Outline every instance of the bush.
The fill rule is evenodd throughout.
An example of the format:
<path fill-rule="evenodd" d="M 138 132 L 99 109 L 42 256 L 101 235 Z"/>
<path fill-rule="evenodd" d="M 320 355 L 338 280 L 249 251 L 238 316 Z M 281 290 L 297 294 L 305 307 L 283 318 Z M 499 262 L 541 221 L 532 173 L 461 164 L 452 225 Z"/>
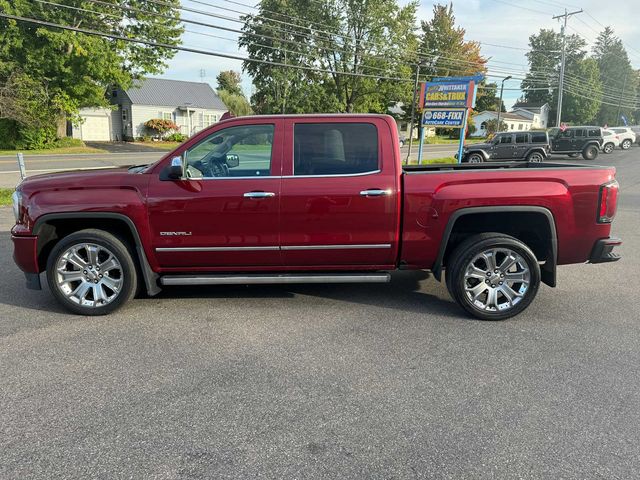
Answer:
<path fill-rule="evenodd" d="M 57 148 L 82 147 L 86 146 L 82 140 L 69 137 L 64 137 L 56 140 L 54 146 Z"/>
<path fill-rule="evenodd" d="M 19 140 L 18 127 L 15 121 L 7 119 L 0 119 L 0 149 L 15 149 L 18 141 Z"/>
<path fill-rule="evenodd" d="M 165 140 L 173 142 L 183 143 L 188 137 L 186 135 L 176 132 L 165 137 Z"/>
<path fill-rule="evenodd" d="M 156 119 L 152 119 L 145 122 L 144 126 L 156 134 L 160 137 L 169 132 L 178 130 L 179 126 L 174 122 L 170 120 Z"/>
<path fill-rule="evenodd" d="M 137 137 L 136 140 L 140 142 L 147 143 L 151 142 L 152 141 L 152 137 L 149 135 L 142 135 L 144 136 Z"/>

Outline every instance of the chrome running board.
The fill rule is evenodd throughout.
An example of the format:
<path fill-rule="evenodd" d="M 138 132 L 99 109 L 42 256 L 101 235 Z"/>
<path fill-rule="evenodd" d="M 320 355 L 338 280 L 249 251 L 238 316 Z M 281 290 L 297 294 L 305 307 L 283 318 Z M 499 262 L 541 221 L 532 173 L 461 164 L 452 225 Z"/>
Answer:
<path fill-rule="evenodd" d="M 290 284 L 313 283 L 388 283 L 390 280 L 390 273 L 368 273 L 356 274 L 351 273 L 347 274 L 258 274 L 218 275 L 170 275 L 162 276 L 160 280 L 163 285 L 221 285 L 254 284 Z"/>

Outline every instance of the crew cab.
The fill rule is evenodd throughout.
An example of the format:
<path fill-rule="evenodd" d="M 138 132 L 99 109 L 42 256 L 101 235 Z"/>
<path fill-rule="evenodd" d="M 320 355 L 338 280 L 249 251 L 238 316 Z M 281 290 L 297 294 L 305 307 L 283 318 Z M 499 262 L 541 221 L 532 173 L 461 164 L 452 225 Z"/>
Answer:
<path fill-rule="evenodd" d="M 12 230 L 15 263 L 25 272 L 29 288 L 40 289 L 40 273 L 44 271 L 53 296 L 70 311 L 85 315 L 104 315 L 123 305 L 137 293 L 156 295 L 167 285 L 200 285 L 330 282 L 387 282 L 395 269 L 427 269 L 440 281 L 446 271 L 446 286 L 458 305 L 476 318 L 500 320 L 518 314 L 533 301 L 541 282 L 555 287 L 557 264 L 612 262 L 620 257 L 612 250 L 622 242 L 611 236 L 611 224 L 616 211 L 618 189 L 614 168 L 545 163 L 515 163 L 402 166 L 395 121 L 387 115 L 335 115 L 261 116 L 227 119 L 204 130 L 152 165 L 40 175 L 23 180 L 14 194 L 15 225 Z"/>
<path fill-rule="evenodd" d="M 546 132 L 506 132 L 497 134 L 487 143 L 481 143 L 464 146 L 462 162 L 479 163 L 493 161 L 501 162 L 510 161 L 527 161 L 537 163 L 541 162 L 548 157 L 550 150 L 549 136 Z"/>

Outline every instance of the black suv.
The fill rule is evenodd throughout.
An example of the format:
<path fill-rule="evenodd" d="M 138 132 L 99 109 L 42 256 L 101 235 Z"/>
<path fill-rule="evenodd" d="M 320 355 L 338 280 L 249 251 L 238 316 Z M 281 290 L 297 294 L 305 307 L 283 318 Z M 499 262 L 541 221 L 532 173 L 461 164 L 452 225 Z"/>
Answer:
<path fill-rule="evenodd" d="M 550 128 L 549 135 L 551 142 L 551 152 L 555 154 L 566 154 L 572 157 L 576 157 L 581 154 L 585 160 L 593 160 L 597 157 L 604 142 L 602 128 L 595 126 L 575 126 L 567 128 L 563 131 L 558 128 Z"/>
<path fill-rule="evenodd" d="M 462 162 L 477 163 L 495 161 L 499 162 L 510 161 L 518 161 L 541 162 L 548 157 L 550 149 L 549 139 L 546 132 L 510 132 L 506 133 L 497 133 L 489 143 L 475 144 L 468 145 L 464 147 Z"/>

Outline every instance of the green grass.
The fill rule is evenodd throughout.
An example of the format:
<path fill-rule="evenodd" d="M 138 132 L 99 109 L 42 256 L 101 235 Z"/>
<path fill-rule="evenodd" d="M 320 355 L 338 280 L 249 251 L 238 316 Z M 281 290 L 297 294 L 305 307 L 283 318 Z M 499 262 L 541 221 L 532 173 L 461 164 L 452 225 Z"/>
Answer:
<path fill-rule="evenodd" d="M 173 150 L 182 143 L 176 142 L 133 142 L 137 145 L 143 145 L 155 149 L 163 151 L 169 151 Z"/>
<path fill-rule="evenodd" d="M 26 156 L 33 155 L 60 154 L 76 154 L 99 153 L 106 153 L 105 150 L 82 146 L 76 146 L 72 147 L 67 147 L 36 150 L 0 150 L 0 156 L 14 156 L 18 153 L 22 153 Z"/>
<path fill-rule="evenodd" d="M 425 144 L 458 144 L 460 139 L 452 139 L 447 137 L 439 136 L 435 136 L 433 137 L 425 137 Z M 466 138 L 465 143 L 470 144 L 486 142 L 486 138 Z"/>
<path fill-rule="evenodd" d="M 457 160 L 453 157 L 441 157 L 433 159 L 423 159 L 422 162 L 423 165 L 442 164 L 456 164 Z M 408 165 L 417 165 L 417 159 L 411 159 Z"/>
<path fill-rule="evenodd" d="M 14 191 L 14 189 L 0 188 L 0 206 L 8 206 L 12 204 L 12 200 L 11 198 Z"/>

